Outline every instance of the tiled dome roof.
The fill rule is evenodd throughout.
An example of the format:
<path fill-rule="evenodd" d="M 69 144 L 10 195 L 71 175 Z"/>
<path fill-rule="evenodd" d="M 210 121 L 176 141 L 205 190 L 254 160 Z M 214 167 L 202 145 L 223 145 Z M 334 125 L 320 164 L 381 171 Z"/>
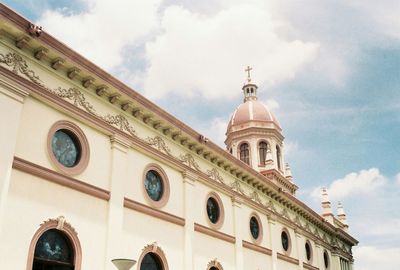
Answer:
<path fill-rule="evenodd" d="M 231 127 L 239 125 L 253 121 L 260 122 L 266 122 L 273 123 L 280 129 L 279 123 L 275 117 L 268 109 L 263 103 L 257 100 L 247 100 L 247 101 L 238 106 L 234 112 L 229 122 L 228 127 L 228 132 Z"/>

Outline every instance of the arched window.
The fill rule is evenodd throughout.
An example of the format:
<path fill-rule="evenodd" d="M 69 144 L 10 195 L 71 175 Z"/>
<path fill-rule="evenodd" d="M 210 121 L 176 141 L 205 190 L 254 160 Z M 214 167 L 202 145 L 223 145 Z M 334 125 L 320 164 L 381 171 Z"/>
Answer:
<path fill-rule="evenodd" d="M 259 143 L 259 151 L 260 165 L 265 165 L 265 162 L 267 153 L 268 145 L 265 141 Z"/>
<path fill-rule="evenodd" d="M 207 266 L 206 270 L 223 270 L 223 268 L 221 264 L 221 263 L 218 262 L 217 259 L 213 259 L 215 260 L 210 261 Z"/>
<path fill-rule="evenodd" d="M 167 270 L 169 269 L 165 255 L 162 249 L 155 243 L 148 245 L 144 248 L 140 257 L 138 261 L 138 269 L 143 270 Z"/>
<path fill-rule="evenodd" d="M 249 145 L 246 143 L 244 143 L 240 145 L 240 160 L 244 162 L 249 165 L 250 165 L 250 160 Z"/>
<path fill-rule="evenodd" d="M 163 270 L 162 263 L 161 263 L 159 258 L 156 254 L 149 252 L 144 256 L 140 266 L 140 270 Z"/>
<path fill-rule="evenodd" d="M 50 219 L 44 222 L 33 237 L 29 248 L 28 257 L 27 270 L 80 270 L 81 268 L 82 252 L 77 234 L 74 228 L 68 223 L 66 221 L 64 217 L 61 216 L 56 219 Z"/>
<path fill-rule="evenodd" d="M 282 169 L 281 164 L 281 150 L 279 146 L 277 144 L 276 149 L 277 163 L 278 169 L 282 170 L 280 169 Z"/>
<path fill-rule="evenodd" d="M 74 254 L 71 243 L 67 237 L 60 231 L 55 229 L 51 229 L 42 234 L 36 244 L 34 255 L 33 266 L 32 270 L 74 270 Z"/>

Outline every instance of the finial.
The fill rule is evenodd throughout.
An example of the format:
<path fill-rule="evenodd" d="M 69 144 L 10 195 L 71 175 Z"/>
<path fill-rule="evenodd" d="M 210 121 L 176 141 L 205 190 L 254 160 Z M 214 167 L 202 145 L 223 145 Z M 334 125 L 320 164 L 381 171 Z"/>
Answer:
<path fill-rule="evenodd" d="M 246 66 L 248 67 L 244 70 L 247 72 L 247 80 L 249 84 L 251 81 L 250 72 L 252 69 L 250 66 Z"/>
<path fill-rule="evenodd" d="M 286 163 L 285 168 L 285 178 L 290 181 L 293 181 L 293 178 L 289 164 L 290 163 Z"/>
<path fill-rule="evenodd" d="M 337 208 L 337 216 L 340 221 L 346 226 L 348 227 L 347 218 L 342 204 L 339 200 Z"/>
<path fill-rule="evenodd" d="M 328 196 L 327 188 L 323 186 L 322 191 L 322 199 L 321 204 L 323 211 L 322 216 L 329 222 L 333 224 L 333 215 L 331 205 L 331 203 Z"/>

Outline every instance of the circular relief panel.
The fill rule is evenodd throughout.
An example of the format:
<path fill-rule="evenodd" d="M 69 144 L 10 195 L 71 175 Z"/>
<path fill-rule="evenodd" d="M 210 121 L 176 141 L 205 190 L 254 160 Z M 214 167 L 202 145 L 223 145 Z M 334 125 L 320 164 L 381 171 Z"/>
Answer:
<path fill-rule="evenodd" d="M 75 175 L 81 173 L 87 166 L 89 159 L 89 147 L 88 142 L 82 130 L 78 126 L 71 122 L 65 121 L 57 121 L 50 129 L 47 140 L 47 145 L 49 157 L 53 164 L 58 170 L 70 175 Z"/>

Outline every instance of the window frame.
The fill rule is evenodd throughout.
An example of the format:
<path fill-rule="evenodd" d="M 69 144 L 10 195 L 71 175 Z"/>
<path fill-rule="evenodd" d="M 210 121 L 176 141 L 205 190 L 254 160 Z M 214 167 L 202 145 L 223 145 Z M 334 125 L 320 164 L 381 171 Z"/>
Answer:
<path fill-rule="evenodd" d="M 57 170 L 65 174 L 72 176 L 77 175 L 81 173 L 86 169 L 89 162 L 90 156 L 90 150 L 88 141 L 83 131 L 75 124 L 69 121 L 61 120 L 56 122 L 50 127 L 47 138 L 47 150 L 49 158 L 51 162 Z M 80 157 L 78 162 L 72 167 L 67 167 L 60 163 L 54 155 L 52 147 L 52 140 L 55 133 L 60 130 L 64 130 L 71 134 L 76 139 L 76 143 L 79 144 L 80 152 Z"/>
<path fill-rule="evenodd" d="M 222 201 L 220 197 L 216 192 L 212 191 L 211 193 L 210 191 L 206 197 L 204 206 L 206 219 L 210 227 L 217 230 L 221 228 L 224 222 L 225 214 L 223 205 Z M 219 210 L 219 217 L 216 223 L 213 223 L 209 218 L 207 211 L 207 203 L 209 198 L 213 198 L 217 203 Z"/>
<path fill-rule="evenodd" d="M 263 228 L 260 217 L 259 216 L 257 213 L 253 212 L 254 213 L 251 213 L 249 220 L 249 229 L 250 237 L 253 242 L 258 245 L 262 242 L 263 236 Z M 259 233 L 258 238 L 254 238 L 252 233 L 251 232 L 250 221 L 251 223 L 251 218 L 255 217 L 253 218 L 255 218 L 258 224 L 259 228 Z"/>
<path fill-rule="evenodd" d="M 165 206 L 167 203 L 169 199 L 170 193 L 170 186 L 167 174 L 166 173 L 161 166 L 155 163 L 150 163 L 144 168 L 142 178 L 142 184 L 141 182 L 142 187 L 143 195 L 148 203 L 149 204 L 153 207 L 157 208 L 161 208 Z M 145 182 L 147 173 L 152 170 L 158 173 L 161 179 L 163 186 L 163 192 L 161 197 L 160 200 L 156 201 L 151 198 L 147 192 L 146 188 L 145 187 Z"/>
<path fill-rule="evenodd" d="M 42 223 L 42 224 L 33 236 L 29 247 L 28 254 L 27 265 L 26 270 L 32 270 L 34 259 L 34 255 L 37 243 L 39 239 L 46 231 L 50 230 L 55 229 L 63 233 L 64 233 L 65 237 L 69 240 L 73 254 L 74 264 L 74 270 L 81 270 L 82 255 L 82 251 L 81 247 L 80 242 L 77 236 L 77 232 L 75 230 L 70 224 L 66 222 L 64 217 L 61 216 L 56 219 L 50 219 Z"/>
<path fill-rule="evenodd" d="M 266 159 L 269 146 L 268 142 L 264 140 L 262 140 L 258 142 L 258 151 L 259 165 L 261 166 L 265 166 L 266 164 L 265 159 Z M 264 148 L 261 148 L 261 144 L 265 144 L 266 145 L 265 152 L 265 157 L 263 161 L 262 159 L 262 155 L 261 150 L 263 149 L 264 151 Z"/>
<path fill-rule="evenodd" d="M 241 142 L 239 145 L 238 149 L 239 151 L 239 160 L 240 160 L 246 164 L 250 166 L 251 166 L 251 157 L 250 144 L 247 142 Z M 247 145 L 247 149 L 246 149 L 242 150 L 244 151 L 246 151 L 247 150 L 248 156 L 247 155 L 248 162 L 245 162 L 247 161 L 242 159 L 242 151 L 241 147 L 245 145 Z"/>
<path fill-rule="evenodd" d="M 291 237 L 289 232 L 287 228 L 283 228 L 281 231 L 280 237 L 282 250 L 285 255 L 289 256 L 291 254 L 292 244 Z M 285 233 L 286 233 L 288 240 L 288 249 L 286 250 L 284 249 L 282 239 L 282 234 Z"/>
<path fill-rule="evenodd" d="M 155 243 L 154 243 L 144 247 L 140 256 L 137 263 L 137 269 L 140 270 L 141 266 L 141 264 L 145 256 L 150 253 L 155 255 L 158 258 L 161 265 L 162 270 L 169 270 L 168 262 L 167 261 L 164 251 Z"/>

